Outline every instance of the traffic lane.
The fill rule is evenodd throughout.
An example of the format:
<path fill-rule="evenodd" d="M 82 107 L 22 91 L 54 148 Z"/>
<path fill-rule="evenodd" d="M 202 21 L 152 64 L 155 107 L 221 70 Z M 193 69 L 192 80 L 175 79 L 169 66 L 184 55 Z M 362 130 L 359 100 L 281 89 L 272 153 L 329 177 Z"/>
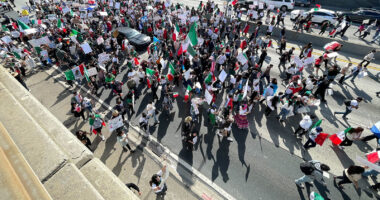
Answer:
<path fill-rule="evenodd" d="M 247 149 L 248 159 L 246 158 L 245 165 L 238 170 L 230 170 L 228 163 L 235 168 L 240 165 L 241 160 L 238 160 L 236 156 L 228 155 L 228 151 L 232 148 L 229 142 L 224 139 L 220 142 L 215 154 L 215 162 L 206 162 L 200 170 L 205 174 L 210 173 L 207 169 L 211 169 L 212 177 L 218 185 L 226 185 L 226 189 L 230 188 L 237 199 L 250 199 L 253 193 L 259 199 L 273 199 L 277 198 L 290 199 L 298 199 L 300 194 L 302 198 L 306 198 L 307 193 L 298 194 L 295 186 L 292 182 L 294 178 L 302 175 L 298 170 L 301 159 L 295 156 L 290 155 L 282 149 L 273 147 L 273 145 L 264 140 L 255 140 L 256 143 L 251 145 L 254 149 Z M 42 82 L 33 83 L 33 79 L 28 79 L 28 84 L 31 85 L 32 91 L 36 91 L 36 96 L 46 104 L 46 96 L 52 97 L 67 93 L 59 87 L 60 85 L 49 84 L 47 86 Z M 237 143 L 240 145 L 244 144 L 241 139 L 241 132 L 237 132 L 235 127 L 233 133 Z M 326 193 L 325 188 L 316 184 L 317 188 L 320 194 L 324 195 Z M 192 153 L 185 151 L 181 151 L 178 153 L 188 159 Z M 55 107 L 59 109 L 52 112 L 62 112 L 61 106 L 55 103 L 50 108 Z M 339 195 L 332 194 L 331 199 L 338 199 Z M 107 158 L 107 165 L 112 166 L 109 160 L 113 159 Z M 219 181 L 218 176 L 223 177 L 223 182 Z M 114 145 L 111 141 L 108 148 Z M 270 189 L 275 187 L 278 188 L 274 191 Z M 44 77 L 41 77 L 37 80 L 44 80 Z M 104 151 L 100 157 L 105 161 L 103 157 Z M 74 130 L 81 127 L 74 126 Z M 355 194 L 349 194 L 353 198 Z M 201 144 L 200 149 L 205 147 Z M 283 165 L 287 166 L 284 171 Z M 329 188 L 333 187 L 330 182 Z M 197 155 L 192 155 L 196 159 Z M 228 185 L 224 184 L 226 180 Z M 231 184 L 235 185 L 232 188 Z M 246 182 L 243 181 L 245 177 Z M 108 152 L 107 155 L 112 152 Z"/>

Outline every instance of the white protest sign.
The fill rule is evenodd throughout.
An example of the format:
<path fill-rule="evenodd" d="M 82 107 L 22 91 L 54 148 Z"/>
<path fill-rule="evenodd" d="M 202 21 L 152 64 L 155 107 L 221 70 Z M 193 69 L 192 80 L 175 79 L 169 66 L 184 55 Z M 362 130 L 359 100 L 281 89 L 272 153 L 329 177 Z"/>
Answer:
<path fill-rule="evenodd" d="M 263 3 L 259 3 L 259 9 L 263 9 L 264 7 Z"/>
<path fill-rule="evenodd" d="M 105 52 L 98 55 L 98 61 L 99 63 L 103 63 L 109 60 L 109 54 L 106 54 Z"/>
<path fill-rule="evenodd" d="M 218 78 L 221 82 L 224 82 L 227 76 L 227 73 L 223 70 L 222 70 L 219 75 Z"/>
<path fill-rule="evenodd" d="M 190 77 L 190 70 L 191 69 L 187 70 L 184 74 L 185 79 L 188 80 Z"/>
<path fill-rule="evenodd" d="M 211 94 L 210 94 L 208 90 L 205 90 L 205 98 L 208 104 L 211 104 L 213 98 Z"/>
<path fill-rule="evenodd" d="M 84 43 L 80 45 L 85 54 L 87 54 L 91 52 L 92 52 L 92 50 L 90 46 L 86 41 L 85 43 Z"/>
<path fill-rule="evenodd" d="M 10 44 L 8 43 L 12 42 L 12 40 L 10 36 L 5 36 L 0 39 L 5 42 L 6 44 Z"/>
<path fill-rule="evenodd" d="M 77 38 L 76 40 L 76 36 L 72 36 L 70 37 L 71 39 L 74 43 L 78 43 Z"/>
<path fill-rule="evenodd" d="M 30 21 L 28 16 L 24 16 L 24 17 L 19 18 L 20 21 L 26 24 L 29 24 Z"/>
<path fill-rule="evenodd" d="M 65 14 L 69 12 L 70 12 L 70 8 L 66 7 L 65 6 L 62 10 L 63 14 Z"/>
<path fill-rule="evenodd" d="M 115 9 L 120 9 L 120 2 L 116 2 L 115 7 Z"/>
<path fill-rule="evenodd" d="M 88 74 L 88 76 L 92 76 L 97 75 L 97 71 L 96 67 L 92 67 L 94 68 L 91 68 L 87 70 Z"/>
<path fill-rule="evenodd" d="M 103 37 L 99 37 L 98 39 L 97 37 L 97 41 L 98 45 L 102 44 L 104 41 Z"/>
<path fill-rule="evenodd" d="M 114 3 L 113 5 L 113 1 L 110 1 L 109 3 L 109 7 L 113 7 Z"/>
<path fill-rule="evenodd" d="M 102 16 L 108 16 L 107 12 L 99 12 L 99 15 Z"/>
<path fill-rule="evenodd" d="M 56 20 L 57 19 L 55 14 L 49 14 L 48 17 L 49 20 Z"/>
<path fill-rule="evenodd" d="M 122 127 L 124 125 L 121 114 L 120 116 L 116 117 L 117 118 L 112 119 L 109 121 L 108 122 L 109 131 L 112 132 L 118 128 Z"/>
<path fill-rule="evenodd" d="M 248 60 L 244 55 L 242 52 L 240 52 L 237 57 L 238 61 L 242 64 L 246 64 L 248 61 Z"/>
<path fill-rule="evenodd" d="M 17 38 L 20 37 L 20 32 L 16 31 L 11 31 L 11 35 L 13 38 Z"/>
<path fill-rule="evenodd" d="M 24 32 L 27 36 L 28 35 L 32 34 L 37 33 L 37 29 L 35 28 L 30 28 L 32 29 L 28 29 L 24 30 Z"/>

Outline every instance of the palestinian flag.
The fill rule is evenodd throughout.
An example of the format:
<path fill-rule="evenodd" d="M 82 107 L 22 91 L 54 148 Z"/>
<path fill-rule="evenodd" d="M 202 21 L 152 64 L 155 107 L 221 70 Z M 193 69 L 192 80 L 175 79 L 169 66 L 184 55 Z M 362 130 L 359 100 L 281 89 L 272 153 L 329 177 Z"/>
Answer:
<path fill-rule="evenodd" d="M 334 145 L 338 145 L 342 143 L 346 136 L 347 132 L 351 130 L 353 128 L 349 127 L 351 128 L 348 128 L 345 130 L 335 134 L 331 135 L 329 138 L 332 142 Z"/>
<path fill-rule="evenodd" d="M 373 152 L 366 154 L 367 160 L 372 163 L 378 163 L 376 162 L 380 161 L 380 156 L 379 151 L 375 151 L 377 152 Z"/>
<path fill-rule="evenodd" d="M 175 71 L 175 70 L 172 64 L 170 62 L 169 65 L 169 70 L 167 75 L 167 79 L 170 81 L 172 81 L 174 79 Z"/>
<path fill-rule="evenodd" d="M 70 70 L 68 70 L 65 72 L 66 80 L 72 80 L 79 79 L 83 78 L 84 75 L 88 81 L 89 80 L 87 71 L 85 68 L 84 64 L 82 64 Z"/>
<path fill-rule="evenodd" d="M 190 30 L 188 34 L 188 38 L 189 38 L 192 45 L 192 46 L 196 46 L 198 43 L 197 30 L 196 32 L 197 26 L 198 25 L 194 22 L 190 28 Z"/>
<path fill-rule="evenodd" d="M 178 25 L 176 22 L 175 26 L 174 31 L 172 35 L 173 42 L 174 41 L 176 41 L 180 33 L 180 30 Z"/>
<path fill-rule="evenodd" d="M 20 32 L 25 32 L 23 31 L 31 28 L 26 24 L 19 20 L 17 22 Z"/>
<path fill-rule="evenodd" d="M 313 192 L 310 193 L 310 200 L 324 200 L 324 198 L 320 195 L 317 193 L 313 191 Z"/>
<path fill-rule="evenodd" d="M 173 94 L 173 98 L 177 98 L 179 96 L 178 92 L 174 92 Z"/>

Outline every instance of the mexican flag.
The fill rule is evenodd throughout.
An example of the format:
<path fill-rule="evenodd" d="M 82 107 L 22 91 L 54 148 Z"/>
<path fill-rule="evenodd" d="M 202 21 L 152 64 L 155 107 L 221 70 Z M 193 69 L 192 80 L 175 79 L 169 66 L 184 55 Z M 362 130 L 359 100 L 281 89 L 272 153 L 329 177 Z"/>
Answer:
<path fill-rule="evenodd" d="M 208 73 L 210 74 L 206 77 L 205 82 L 206 84 L 210 84 L 212 81 L 212 73 Z"/>
<path fill-rule="evenodd" d="M 90 118 L 89 120 L 89 124 L 91 127 L 94 123 L 95 119 Z M 97 132 L 95 129 L 92 129 L 92 131 L 96 136 Z M 102 119 L 102 126 L 104 126 L 105 128 L 106 125 L 104 121 Z M 100 115 L 96 114 L 95 113 L 95 118 L 100 118 Z"/>
<path fill-rule="evenodd" d="M 192 58 L 196 55 L 196 51 L 194 49 L 190 44 L 187 49 L 188 54 L 189 52 L 190 58 Z"/>
<path fill-rule="evenodd" d="M 367 160 L 372 163 L 376 163 L 380 160 L 380 156 L 379 151 L 375 151 L 377 152 L 373 152 L 366 154 Z"/>
<path fill-rule="evenodd" d="M 177 55 L 179 56 L 186 52 L 187 52 L 188 47 L 190 43 L 190 40 L 187 39 L 183 42 L 185 43 L 182 43 L 178 51 Z"/>
<path fill-rule="evenodd" d="M 24 32 L 24 30 L 30 29 L 30 27 L 21 21 L 19 19 L 17 22 L 20 32 Z"/>
<path fill-rule="evenodd" d="M 172 64 L 170 62 L 169 65 L 169 70 L 167 75 L 167 79 L 170 81 L 172 81 L 174 79 L 175 71 L 175 70 Z"/>
<path fill-rule="evenodd" d="M 348 128 L 345 130 L 335 134 L 331 135 L 329 138 L 332 142 L 334 145 L 338 145 L 342 143 L 346 136 L 346 133 L 352 129 L 351 127 L 349 128 Z"/>
<path fill-rule="evenodd" d="M 73 36 L 77 36 L 79 33 L 77 30 L 73 29 L 71 29 L 70 37 Z"/>
<path fill-rule="evenodd" d="M 189 92 L 193 89 L 192 88 L 190 85 L 188 85 L 186 90 Z"/>
<path fill-rule="evenodd" d="M 66 80 L 69 80 L 82 79 L 84 75 L 85 76 L 88 82 L 90 80 L 88 74 L 86 67 L 85 68 L 84 64 L 82 64 L 70 70 L 68 70 L 65 72 Z"/>
<path fill-rule="evenodd" d="M 324 198 L 320 195 L 317 193 L 313 191 L 313 192 L 310 193 L 310 200 L 324 200 Z"/>
<path fill-rule="evenodd" d="M 176 22 L 175 26 L 174 31 L 172 35 L 173 42 L 174 41 L 176 41 L 179 35 L 180 31 L 178 24 Z"/>
<path fill-rule="evenodd" d="M 58 18 L 57 22 L 57 26 L 58 28 L 62 28 L 62 22 L 61 18 Z"/>
<path fill-rule="evenodd" d="M 8 31 L 10 30 L 5 26 L 7 25 L 2 25 L 2 31 L 5 31 L 3 32 Z"/>
<path fill-rule="evenodd" d="M 173 94 L 173 98 L 177 98 L 179 96 L 178 92 L 174 92 Z"/>
<path fill-rule="evenodd" d="M 196 30 L 197 28 L 197 24 L 194 22 L 190 28 L 190 30 L 188 34 L 189 35 L 187 35 L 191 42 L 192 46 L 194 46 L 198 44 L 198 39 Z"/>
<path fill-rule="evenodd" d="M 146 68 L 146 74 L 149 76 L 151 76 L 155 74 L 155 71 L 149 68 Z"/>

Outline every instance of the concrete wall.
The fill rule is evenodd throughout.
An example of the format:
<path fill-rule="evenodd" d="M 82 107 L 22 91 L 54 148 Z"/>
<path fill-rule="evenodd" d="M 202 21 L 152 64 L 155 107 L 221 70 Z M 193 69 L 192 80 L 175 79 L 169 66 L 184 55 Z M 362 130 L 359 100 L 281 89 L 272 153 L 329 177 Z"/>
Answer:
<path fill-rule="evenodd" d="M 75 199 L 88 200 L 117 199 L 134 200 L 139 198 L 122 183 L 103 163 L 93 156 L 93 154 L 57 119 L 15 79 L 0 65 L 0 120 L 11 137 L 37 176 L 53 199 L 71 200 Z"/>

